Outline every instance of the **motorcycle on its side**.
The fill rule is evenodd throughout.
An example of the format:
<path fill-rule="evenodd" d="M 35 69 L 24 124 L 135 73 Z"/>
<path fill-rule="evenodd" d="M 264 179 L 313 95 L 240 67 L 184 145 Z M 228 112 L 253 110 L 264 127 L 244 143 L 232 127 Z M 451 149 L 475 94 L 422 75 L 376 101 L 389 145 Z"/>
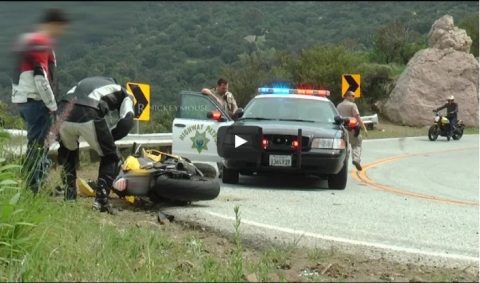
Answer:
<path fill-rule="evenodd" d="M 448 133 L 450 125 L 449 119 L 441 115 L 438 111 L 434 110 L 435 114 L 434 123 L 428 130 L 428 137 L 431 142 L 437 140 L 438 136 L 448 137 L 447 138 L 449 141 Z M 465 126 L 462 120 L 458 119 L 453 131 L 452 138 L 455 140 L 460 140 L 463 135 L 464 130 Z"/>
<path fill-rule="evenodd" d="M 220 194 L 220 184 L 218 180 L 205 177 L 201 171 L 188 159 L 178 156 L 152 149 L 146 149 L 141 146 L 134 143 L 131 154 L 127 158 L 122 160 L 117 180 L 121 178 L 125 179 L 126 183 L 126 187 L 121 191 L 114 189 L 112 190 L 121 198 L 125 198 L 128 202 L 133 202 L 136 197 L 148 197 L 153 202 L 159 202 L 163 200 L 169 200 L 179 204 L 187 204 L 196 201 L 213 200 Z M 77 185 L 81 193 L 86 196 L 95 196 L 95 192 L 96 182 L 77 178 Z"/>

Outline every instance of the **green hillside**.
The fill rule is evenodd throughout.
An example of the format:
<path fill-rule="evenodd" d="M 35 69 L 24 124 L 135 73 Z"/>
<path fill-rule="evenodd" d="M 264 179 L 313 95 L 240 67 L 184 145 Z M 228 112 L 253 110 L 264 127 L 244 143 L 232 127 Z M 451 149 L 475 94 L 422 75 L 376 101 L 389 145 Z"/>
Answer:
<path fill-rule="evenodd" d="M 329 43 L 343 46 L 352 52 L 365 54 L 374 51 L 374 38 L 380 29 L 395 22 L 400 23 L 408 30 L 411 50 L 402 56 L 407 56 L 425 44 L 425 36 L 436 19 L 445 14 L 453 15 L 456 24 L 473 16 L 476 21 L 476 52 L 478 57 L 478 1 L 461 2 L 366 2 L 0 2 L 0 93 L 0 99 L 8 101 L 10 92 L 10 72 L 14 63 L 8 50 L 17 34 L 28 31 L 47 7 L 62 7 L 71 15 L 73 21 L 67 35 L 61 38 L 57 50 L 60 90 L 62 94 L 77 81 L 89 75 L 104 75 L 113 76 L 122 81 L 146 82 L 152 85 L 152 104 L 173 104 L 175 94 L 181 89 L 197 90 L 204 86 L 213 86 L 220 75 L 238 75 L 235 71 L 245 68 L 246 56 L 254 54 L 269 67 L 273 68 L 286 56 L 290 61 L 305 50 Z M 283 71 L 285 79 L 296 78 L 290 63 Z M 377 51 L 378 56 L 366 55 L 370 63 L 385 63 Z M 234 84 L 236 77 L 227 77 L 232 83 L 232 90 L 240 91 L 241 86 Z M 272 61 L 268 64 L 263 54 L 273 54 Z"/>

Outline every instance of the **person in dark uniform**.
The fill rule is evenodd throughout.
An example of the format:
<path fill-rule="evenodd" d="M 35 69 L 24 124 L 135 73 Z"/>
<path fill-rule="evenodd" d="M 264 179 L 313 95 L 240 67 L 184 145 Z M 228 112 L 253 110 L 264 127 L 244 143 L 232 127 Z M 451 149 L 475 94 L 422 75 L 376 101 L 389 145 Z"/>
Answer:
<path fill-rule="evenodd" d="M 455 126 L 457 124 L 458 104 L 454 102 L 454 97 L 453 95 L 449 97 L 448 96 L 447 103 L 440 107 L 435 109 L 434 112 L 437 112 L 441 110 L 446 108 L 447 109 L 447 113 L 446 117 L 448 118 L 449 122 L 449 129 L 447 137 L 447 140 L 450 141 L 450 139 L 453 135 Z"/>
<path fill-rule="evenodd" d="M 133 126 L 134 111 L 133 106 L 133 95 L 120 85 L 112 78 L 96 76 L 83 79 L 78 84 L 68 91 L 66 96 L 59 103 L 59 110 L 65 118 L 61 124 L 59 130 L 60 147 L 58 151 L 59 163 L 63 165 L 62 175 L 64 180 L 65 200 L 76 200 L 76 166 L 79 156 L 79 137 L 83 138 L 101 157 L 96 186 L 96 194 L 94 207 L 102 212 L 113 212 L 112 207 L 108 200 L 108 196 L 114 180 L 118 173 L 120 157 L 114 142 L 121 139 L 127 135 Z M 110 128 L 104 116 L 116 109 L 119 113 L 119 119 L 115 126 Z"/>

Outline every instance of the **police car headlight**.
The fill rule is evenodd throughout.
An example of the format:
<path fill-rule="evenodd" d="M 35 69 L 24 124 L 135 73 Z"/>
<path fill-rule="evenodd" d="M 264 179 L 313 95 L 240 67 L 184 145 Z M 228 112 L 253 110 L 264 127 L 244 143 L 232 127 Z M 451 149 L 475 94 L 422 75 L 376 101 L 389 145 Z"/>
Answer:
<path fill-rule="evenodd" d="M 340 138 L 330 139 L 332 138 L 314 138 L 311 146 L 312 148 L 331 149 L 345 149 L 346 144 L 344 140 Z"/>

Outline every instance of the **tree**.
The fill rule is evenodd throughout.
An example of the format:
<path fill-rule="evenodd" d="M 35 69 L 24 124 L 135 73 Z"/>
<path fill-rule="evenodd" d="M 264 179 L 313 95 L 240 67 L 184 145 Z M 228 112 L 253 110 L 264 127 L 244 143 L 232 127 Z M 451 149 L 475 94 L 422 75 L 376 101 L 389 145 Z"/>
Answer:
<path fill-rule="evenodd" d="M 479 58 L 479 14 L 477 13 L 466 17 L 462 19 L 459 23 L 459 27 L 460 27 L 466 30 L 467 34 L 469 35 L 472 40 L 472 45 L 470 49 L 470 53 L 472 53 L 475 57 Z"/>
<path fill-rule="evenodd" d="M 263 21 L 265 17 L 264 13 L 260 10 L 256 8 L 252 8 L 245 10 L 243 13 L 243 18 L 242 20 L 245 25 L 249 28 L 249 31 L 258 35 L 255 31 L 260 32 Z"/>
<path fill-rule="evenodd" d="M 363 63 L 358 66 L 359 73 L 361 74 L 361 89 L 362 97 L 360 100 L 364 103 L 358 105 L 362 113 L 367 113 L 371 111 L 374 103 L 387 97 L 391 91 L 393 87 L 395 71 L 396 65 L 391 64 L 391 65 L 371 63 Z"/>
<path fill-rule="evenodd" d="M 172 124 L 175 114 L 174 109 L 176 108 L 165 104 L 165 107 L 162 107 L 155 111 L 152 110 L 150 122 L 146 123 L 140 122 L 141 133 L 165 133 L 172 132 Z"/>
<path fill-rule="evenodd" d="M 221 76 L 225 78 L 229 81 L 230 89 L 235 97 L 239 107 L 244 107 L 257 92 L 257 88 L 263 85 L 282 78 L 278 75 L 282 73 L 277 70 L 276 72 L 271 72 L 277 64 L 277 54 L 274 48 L 266 51 L 256 51 L 249 54 L 243 54 L 239 55 L 239 62 L 235 65 L 221 69 Z"/>
<path fill-rule="evenodd" d="M 23 129 L 24 127 L 24 123 L 22 119 L 21 119 L 19 115 L 14 115 L 12 109 L 16 109 L 11 107 L 11 103 L 10 105 L 1 101 L 0 102 L 0 128 L 11 129 Z"/>
<path fill-rule="evenodd" d="M 379 29 L 374 36 L 373 41 L 373 54 L 376 61 L 380 63 L 393 63 L 406 64 L 408 62 L 415 52 L 425 47 L 424 38 L 421 38 L 419 34 L 414 32 L 406 25 L 400 22 L 393 22 Z"/>
<path fill-rule="evenodd" d="M 350 51 L 343 46 L 324 45 L 320 45 L 310 49 L 303 50 L 297 58 L 293 57 L 289 59 L 288 69 L 292 76 L 293 82 L 295 85 L 304 84 L 330 90 L 331 94 L 331 99 L 335 102 L 341 101 L 341 78 L 342 74 L 355 73 L 359 72 L 357 66 L 361 63 L 367 61 L 365 54 Z"/>

